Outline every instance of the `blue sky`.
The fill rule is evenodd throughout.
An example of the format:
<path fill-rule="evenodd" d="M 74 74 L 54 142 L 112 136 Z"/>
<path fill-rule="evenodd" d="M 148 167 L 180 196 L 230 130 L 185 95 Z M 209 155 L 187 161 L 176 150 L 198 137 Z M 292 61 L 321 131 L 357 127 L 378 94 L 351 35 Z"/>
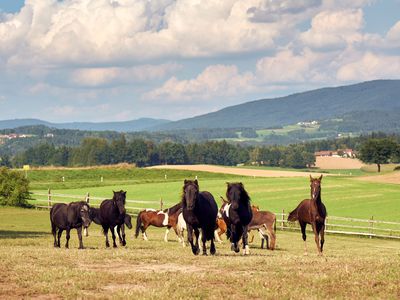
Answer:
<path fill-rule="evenodd" d="M 149 117 L 175 120 L 209 112 L 228 106 L 256 99 L 274 97 L 321 87 L 344 85 L 373 79 L 392 78 L 399 79 L 400 73 L 400 0 L 296 0 L 227 0 L 223 1 L 163 0 L 156 1 L 140 0 L 31 0 L 23 1 L 0 1 L 0 119 L 25 118 L 38 118 L 55 122 L 82 121 L 118 121 Z"/>

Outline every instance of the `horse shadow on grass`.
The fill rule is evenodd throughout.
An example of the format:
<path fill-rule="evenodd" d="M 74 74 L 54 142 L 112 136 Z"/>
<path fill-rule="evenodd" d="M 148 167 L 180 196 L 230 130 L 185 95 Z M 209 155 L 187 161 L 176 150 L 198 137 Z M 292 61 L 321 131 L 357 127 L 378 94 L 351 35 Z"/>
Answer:
<path fill-rule="evenodd" d="M 30 238 L 34 238 L 43 237 L 49 235 L 51 235 L 47 232 L 39 231 L 20 231 L 4 230 L 0 230 L 0 239 L 13 239 Z"/>

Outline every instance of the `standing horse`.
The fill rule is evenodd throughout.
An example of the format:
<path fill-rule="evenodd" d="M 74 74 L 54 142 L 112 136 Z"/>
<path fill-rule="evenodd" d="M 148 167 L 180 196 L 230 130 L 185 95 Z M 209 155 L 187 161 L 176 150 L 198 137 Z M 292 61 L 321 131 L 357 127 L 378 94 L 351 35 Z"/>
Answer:
<path fill-rule="evenodd" d="M 245 255 L 249 254 L 248 237 L 248 226 L 252 219 L 253 215 L 252 210 L 250 204 L 250 198 L 244 187 L 242 183 L 227 183 L 227 189 L 226 196 L 228 200 L 229 204 L 224 205 L 222 212 L 223 217 L 226 224 L 228 228 L 227 232 L 227 236 L 230 240 L 231 244 L 231 251 L 240 252 L 238 244 L 240 238 L 242 238 L 244 254 Z"/>
<path fill-rule="evenodd" d="M 214 241 L 214 231 L 216 227 L 216 221 L 218 208 L 213 196 L 208 191 L 199 192 L 198 180 L 184 180 L 182 199 L 183 216 L 187 226 L 188 236 L 188 240 L 191 245 L 192 251 L 194 255 L 198 255 L 200 251 L 199 246 L 199 234 L 201 229 L 202 235 L 202 245 L 203 255 L 207 255 L 206 241 L 211 240 L 210 250 L 210 254 L 214 255 L 216 251 Z M 193 233 L 195 234 L 196 240 L 195 245 L 193 242 Z"/>
<path fill-rule="evenodd" d="M 322 175 L 318 178 L 312 178 L 310 174 L 311 199 L 305 199 L 290 213 L 288 217 L 288 221 L 294 221 L 298 220 L 300 225 L 305 248 L 305 255 L 307 255 L 306 236 L 306 225 L 311 224 L 315 236 L 315 240 L 317 247 L 318 253 L 322 256 L 324 241 L 325 221 L 327 214 L 326 208 L 321 199 L 321 185 Z"/>
<path fill-rule="evenodd" d="M 164 237 L 164 241 L 168 243 L 168 235 L 169 231 L 172 227 L 179 238 L 179 235 L 176 226 L 177 226 L 178 216 L 181 210 L 182 205 L 179 203 L 168 209 L 163 210 L 147 209 L 143 210 L 138 214 L 137 218 L 135 236 L 137 238 L 141 230 L 144 240 L 149 240 L 145 231 L 151 225 L 158 227 L 167 227 L 167 229 Z"/>
<path fill-rule="evenodd" d="M 251 222 L 248 226 L 248 230 L 258 230 L 262 239 L 261 244 L 261 248 L 263 248 L 264 240 L 266 241 L 266 248 L 271 250 L 275 250 L 276 238 L 276 217 L 274 213 L 267 211 L 260 211 L 258 206 L 251 205 L 252 209 L 253 215 Z"/>
<path fill-rule="evenodd" d="M 114 226 L 122 226 L 125 222 L 126 211 L 125 208 L 126 192 L 122 190 L 118 192 L 113 192 L 113 199 L 107 199 L 102 202 L 100 206 L 100 212 L 99 214 L 104 234 L 106 238 L 106 247 L 109 247 L 108 232 L 110 228 L 113 240 L 113 248 L 117 247 L 115 240 Z M 124 239 L 124 234 L 123 237 L 123 241 L 122 245 L 126 245 L 126 241 Z"/>
<path fill-rule="evenodd" d="M 130 229 L 132 228 L 131 217 L 129 214 L 125 214 L 124 223 L 125 224 L 119 225 L 118 224 L 116 228 L 120 244 L 124 246 L 126 245 L 125 234 L 125 225 Z M 91 207 L 89 211 L 89 213 L 90 217 L 95 224 L 102 225 L 102 221 L 100 215 L 100 209 Z M 114 226 L 112 230 L 116 229 L 115 228 Z M 122 236 L 121 234 L 122 231 Z"/>
<path fill-rule="evenodd" d="M 89 214 L 89 206 L 86 202 L 83 201 L 79 202 L 74 202 L 67 204 L 60 203 L 56 204 L 51 208 L 50 212 L 50 216 L 53 238 L 54 236 L 54 247 L 60 247 L 60 240 L 63 230 L 66 230 L 66 242 L 65 247 L 69 249 L 70 230 L 76 227 L 77 231 L 79 240 L 79 249 L 83 249 L 82 236 L 82 226 L 87 227 L 90 225 L 91 220 Z M 55 238 L 57 233 L 57 239 Z"/>

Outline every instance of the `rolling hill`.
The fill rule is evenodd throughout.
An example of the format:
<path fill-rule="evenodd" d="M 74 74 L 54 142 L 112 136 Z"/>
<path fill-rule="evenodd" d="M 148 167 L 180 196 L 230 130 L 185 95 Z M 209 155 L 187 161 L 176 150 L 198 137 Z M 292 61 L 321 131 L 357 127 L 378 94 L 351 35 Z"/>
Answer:
<path fill-rule="evenodd" d="M 261 128 L 278 127 L 296 123 L 301 121 L 314 120 L 325 120 L 356 112 L 386 111 L 387 112 L 400 111 L 400 80 L 377 80 L 346 86 L 319 89 L 295 94 L 278 98 L 257 100 L 225 108 L 215 112 L 169 123 L 162 126 L 156 126 L 151 130 L 167 130 L 201 128 L 238 128 L 242 127 Z"/>
<path fill-rule="evenodd" d="M 9 129 L 27 126 L 41 125 L 45 125 L 47 127 L 61 129 L 74 129 L 90 131 L 107 131 L 105 130 L 121 132 L 144 131 L 155 126 L 160 126 L 164 124 L 169 123 L 171 121 L 160 119 L 145 118 L 141 118 L 136 120 L 120 122 L 101 122 L 97 123 L 91 122 L 82 122 L 60 123 L 52 123 L 36 119 L 22 119 L 6 120 L 0 121 L 0 129 Z"/>

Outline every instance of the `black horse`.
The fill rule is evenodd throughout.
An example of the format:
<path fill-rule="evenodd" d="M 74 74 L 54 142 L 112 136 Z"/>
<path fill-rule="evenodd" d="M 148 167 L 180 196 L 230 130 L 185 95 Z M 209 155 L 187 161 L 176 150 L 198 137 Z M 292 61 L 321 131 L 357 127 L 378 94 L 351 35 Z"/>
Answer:
<path fill-rule="evenodd" d="M 125 230 L 124 225 L 125 225 L 130 229 L 132 229 L 131 217 L 129 214 L 125 214 L 124 222 L 125 223 L 121 225 L 117 225 L 117 233 L 119 238 L 120 244 L 124 246 L 126 245 L 125 234 Z M 102 220 L 100 216 L 100 209 L 91 207 L 89 211 L 89 214 L 91 219 L 95 224 L 102 225 Z M 122 231 L 122 236 L 121 234 Z"/>
<path fill-rule="evenodd" d="M 191 245 L 193 254 L 198 255 L 200 251 L 198 242 L 200 230 L 202 231 L 202 243 L 203 255 L 207 255 L 206 245 L 206 241 L 211 240 L 210 252 L 213 256 L 216 251 L 214 241 L 214 231 L 216 227 L 216 221 L 218 210 L 218 208 L 213 196 L 208 192 L 199 192 L 198 180 L 185 180 L 184 182 L 182 200 L 183 217 L 187 225 L 188 236 L 188 240 Z M 196 237 L 196 244 L 193 243 L 193 230 Z"/>
<path fill-rule="evenodd" d="M 236 252 L 240 251 L 238 244 L 240 238 L 242 238 L 244 253 L 245 255 L 249 254 L 248 237 L 248 226 L 252 219 L 253 214 L 250 203 L 250 198 L 244 187 L 242 183 L 227 183 L 227 189 L 226 196 L 228 200 L 229 204 L 225 206 L 222 213 L 228 229 L 227 231 L 227 235 L 230 240 L 231 244 L 231 249 Z"/>
<path fill-rule="evenodd" d="M 70 230 L 76 228 L 78 233 L 79 243 L 79 249 L 83 249 L 82 236 L 82 226 L 87 227 L 90 225 L 91 220 L 89 215 L 89 211 L 90 207 L 86 202 L 82 201 L 80 202 L 74 202 L 67 204 L 60 203 L 53 206 L 50 211 L 50 218 L 52 230 L 52 233 L 54 237 L 54 247 L 60 247 L 60 240 L 63 230 L 66 230 L 66 242 L 65 247 L 69 248 Z"/>
<path fill-rule="evenodd" d="M 106 238 L 106 247 L 109 247 L 108 231 L 110 228 L 113 240 L 113 247 L 117 247 L 115 240 L 115 234 L 113 230 L 115 226 L 119 227 L 124 224 L 125 220 L 126 213 L 125 206 L 126 192 L 121 190 L 117 192 L 113 192 L 114 194 L 112 199 L 107 199 L 103 201 L 100 206 L 100 219 L 104 234 Z M 125 239 L 123 234 L 123 241 L 122 245 L 126 245 Z"/>

